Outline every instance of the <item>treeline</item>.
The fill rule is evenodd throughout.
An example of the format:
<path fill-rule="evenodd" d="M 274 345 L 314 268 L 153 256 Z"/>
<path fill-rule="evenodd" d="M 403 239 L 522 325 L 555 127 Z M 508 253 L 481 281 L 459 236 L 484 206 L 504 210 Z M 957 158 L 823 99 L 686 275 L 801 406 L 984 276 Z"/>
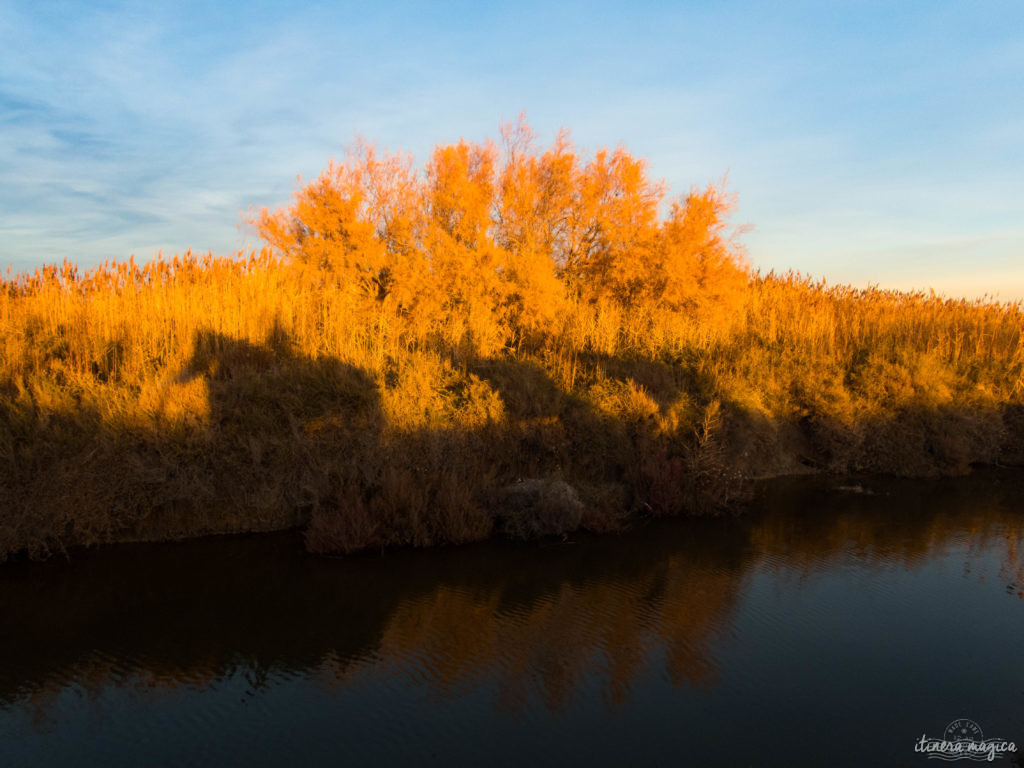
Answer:
<path fill-rule="evenodd" d="M 909 475 L 965 472 L 975 463 L 1024 463 L 1024 325 L 1020 306 L 827 285 L 800 277 L 750 274 L 727 225 L 729 200 L 717 186 L 694 191 L 662 210 L 666 190 L 625 149 L 580 156 L 564 134 L 540 151 L 523 123 L 505 130 L 503 145 L 461 143 L 437 148 L 420 174 L 405 155 L 380 156 L 364 143 L 301 190 L 289 208 L 255 214 L 254 222 L 271 247 L 255 254 L 162 257 L 146 264 L 109 263 L 86 273 L 67 263 L 0 282 L 0 559 L 18 551 L 41 553 L 76 544 L 306 526 L 310 547 L 326 550 L 467 541 L 499 531 L 521 535 L 617 527 L 633 514 L 709 513 L 731 507 L 758 477 L 808 471 L 875 471 Z"/>
<path fill-rule="evenodd" d="M 486 355 L 504 346 L 550 333 L 569 301 L 612 302 L 625 307 L 648 304 L 693 315 L 720 317 L 737 308 L 748 277 L 741 250 L 725 229 L 732 200 L 714 184 L 672 202 L 665 217 L 659 215 L 667 187 L 650 179 L 646 163 L 621 148 L 583 157 L 562 131 L 550 147 L 539 149 L 530 127 L 522 120 L 504 127 L 502 147 L 465 141 L 436 148 L 422 173 L 416 172 L 410 155 L 378 153 L 366 142 L 356 142 L 343 163 L 331 163 L 319 178 L 298 191 L 294 205 L 274 212 L 265 210 L 253 219 L 261 236 L 288 261 L 315 269 L 356 307 L 405 318 L 405 330 L 417 338 L 440 332 L 449 343 L 466 342 Z"/>

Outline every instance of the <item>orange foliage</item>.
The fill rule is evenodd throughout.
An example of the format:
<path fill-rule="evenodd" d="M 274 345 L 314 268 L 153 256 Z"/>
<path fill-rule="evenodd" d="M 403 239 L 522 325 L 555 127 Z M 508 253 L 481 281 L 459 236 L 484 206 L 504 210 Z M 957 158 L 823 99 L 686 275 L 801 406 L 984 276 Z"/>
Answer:
<path fill-rule="evenodd" d="M 652 297 L 675 309 L 695 309 L 732 304 L 746 285 L 747 279 L 740 251 L 725 234 L 725 219 L 733 204 L 733 200 L 725 196 L 722 190 L 710 184 L 704 191 L 695 189 L 682 201 L 673 203 L 668 219 L 662 228 L 659 246 L 647 277 L 647 285 Z"/>
<path fill-rule="evenodd" d="M 505 276 L 509 283 L 509 303 L 513 322 L 528 331 L 545 326 L 553 320 L 564 300 L 564 288 L 556 273 L 556 263 L 564 263 L 564 254 L 570 231 L 574 176 L 577 172 L 577 162 L 564 132 L 560 133 L 551 149 L 539 157 L 530 151 L 534 136 L 522 117 L 517 125 L 503 127 L 506 161 L 500 177 L 500 195 L 497 201 L 496 241 L 506 251 Z"/>
<path fill-rule="evenodd" d="M 312 267 L 333 275 L 337 286 L 357 296 L 383 300 L 390 297 L 398 305 L 410 305 L 423 289 L 423 266 L 418 245 L 423 215 L 416 175 L 409 157 L 395 154 L 379 158 L 372 146 L 361 140 L 350 148 L 347 160 L 340 164 L 331 162 L 318 179 L 296 193 L 296 202 L 291 208 L 270 212 L 264 208 L 254 220 L 262 237 L 282 255 L 296 263 Z"/>
<path fill-rule="evenodd" d="M 438 146 L 427 166 L 424 204 L 428 218 L 425 246 L 431 265 L 436 308 L 440 309 L 445 326 L 457 341 L 464 332 L 482 349 L 492 350 L 502 345 L 503 335 L 497 316 L 502 300 L 501 272 L 503 264 L 503 253 L 491 239 L 491 207 L 495 192 L 494 165 L 497 153 L 493 144 L 477 145 L 461 140 L 458 145 Z"/>
<path fill-rule="evenodd" d="M 516 124 L 503 126 L 504 153 L 491 142 L 478 144 L 464 140 L 435 149 L 420 178 L 405 155 L 388 155 L 379 160 L 372 146 L 358 142 L 342 164 L 331 163 L 321 177 L 298 192 L 293 206 L 274 212 L 263 211 L 253 220 L 263 238 L 292 263 L 311 266 L 334 276 L 337 284 L 365 303 L 392 301 L 396 308 L 414 310 L 421 326 L 430 325 L 453 343 L 466 339 L 479 351 L 488 352 L 551 326 L 569 296 L 625 308 L 645 303 L 700 315 L 709 306 L 728 305 L 741 294 L 749 276 L 739 250 L 725 232 L 731 200 L 714 184 L 675 202 L 664 222 L 658 217 L 666 186 L 649 178 L 647 163 L 621 148 L 599 150 L 585 163 L 563 129 L 546 151 L 535 150 L 535 136 L 522 116 Z"/>
<path fill-rule="evenodd" d="M 609 156 L 608 150 L 600 150 L 584 170 L 579 183 L 581 203 L 578 214 L 583 224 L 579 238 L 565 266 L 567 276 L 583 296 L 610 296 L 630 304 L 642 294 L 649 278 L 648 269 L 658 238 L 657 208 L 664 194 L 664 185 L 651 183 L 647 177 L 645 161 L 635 159 L 620 147 Z"/>

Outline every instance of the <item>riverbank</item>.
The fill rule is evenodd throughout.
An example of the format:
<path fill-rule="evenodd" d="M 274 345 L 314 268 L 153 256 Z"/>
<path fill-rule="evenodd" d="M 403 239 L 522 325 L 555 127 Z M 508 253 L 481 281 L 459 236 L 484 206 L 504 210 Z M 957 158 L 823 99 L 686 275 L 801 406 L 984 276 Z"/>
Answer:
<path fill-rule="evenodd" d="M 921 476 L 964 473 L 974 464 L 1024 464 L 1024 316 L 1020 305 L 824 285 L 802 277 L 752 274 L 727 219 L 733 199 L 714 184 L 663 205 L 667 188 L 623 148 L 582 156 L 562 132 L 545 151 L 522 120 L 503 129 L 503 152 L 493 142 L 437 146 L 421 174 L 405 154 L 382 155 L 363 142 L 296 194 L 293 206 L 255 214 L 251 222 L 272 249 L 230 257 L 196 256 L 107 264 L 84 275 L 69 263 L 0 281 L 0 560 L 20 551 L 36 556 L 78 545 L 304 527 L 310 550 L 340 552 L 475 541 L 497 533 L 521 537 L 616 529 L 635 515 L 709 514 L 735 508 L 757 478 L 805 472 L 872 472 Z"/>
<path fill-rule="evenodd" d="M 304 527 L 309 549 L 323 552 L 467 542 L 494 535 L 537 536 L 572 530 L 614 530 L 636 515 L 710 514 L 737 507 L 758 478 L 805 472 L 872 472 L 917 477 L 966 473 L 973 464 L 1024 464 L 1024 406 L 1021 399 L 1021 315 L 1018 307 L 820 286 L 794 277 L 752 277 L 726 321 L 639 305 L 628 312 L 612 303 L 570 302 L 548 333 L 486 353 L 470 344 L 404 334 L 398 316 L 390 325 L 339 304 L 334 292 L 265 254 L 248 258 L 178 260 L 158 281 L 159 265 L 113 267 L 118 284 L 52 275 L 35 283 L 6 283 L 0 304 L 5 354 L 0 375 L 0 507 L 0 559 L 22 551 L 36 557 L 74 546 Z"/>

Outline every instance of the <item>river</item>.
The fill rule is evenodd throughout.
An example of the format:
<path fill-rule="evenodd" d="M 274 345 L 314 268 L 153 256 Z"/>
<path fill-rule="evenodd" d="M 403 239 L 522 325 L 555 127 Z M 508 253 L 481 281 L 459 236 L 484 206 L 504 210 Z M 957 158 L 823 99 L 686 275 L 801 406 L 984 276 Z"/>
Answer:
<path fill-rule="evenodd" d="M 297 533 L 215 538 L 184 543 L 122 545 L 0 567 L 0 766 L 448 765 L 885 766 L 937 765 L 919 749 L 922 737 L 940 739 L 953 721 L 972 720 L 988 740 L 1024 741 L 1024 473 L 984 469 L 965 479 L 917 480 L 807 478 L 768 482 L 743 516 L 641 521 L 621 535 L 582 535 L 536 544 L 497 542 L 421 551 L 399 550 L 342 558 L 308 556 Z M 1010 765 L 1019 752 L 999 757 L 994 764 Z"/>

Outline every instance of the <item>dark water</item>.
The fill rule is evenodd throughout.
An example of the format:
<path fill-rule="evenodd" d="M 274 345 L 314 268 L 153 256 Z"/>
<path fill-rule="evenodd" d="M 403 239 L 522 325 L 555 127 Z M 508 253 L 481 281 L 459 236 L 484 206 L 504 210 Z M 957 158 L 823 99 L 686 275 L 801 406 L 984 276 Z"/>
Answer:
<path fill-rule="evenodd" d="M 0 766 L 15 765 L 599 765 L 939 766 L 913 750 L 922 735 L 939 738 L 953 719 L 970 718 L 990 737 L 1024 742 L 1024 476 L 990 471 L 964 479 L 924 482 L 858 481 L 864 494 L 831 480 L 776 483 L 743 519 L 652 521 L 625 534 L 538 545 L 497 544 L 339 559 L 308 557 L 294 534 L 213 540 L 175 545 L 135 545 L 74 554 L 73 559 L 0 566 Z"/>

